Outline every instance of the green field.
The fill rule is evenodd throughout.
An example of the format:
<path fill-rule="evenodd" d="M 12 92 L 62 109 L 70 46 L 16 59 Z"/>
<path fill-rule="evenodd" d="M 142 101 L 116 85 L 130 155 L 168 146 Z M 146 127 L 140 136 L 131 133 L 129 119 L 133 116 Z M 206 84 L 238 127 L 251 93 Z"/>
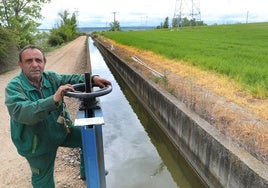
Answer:
<path fill-rule="evenodd" d="M 268 98 L 268 23 L 256 23 L 252 24 L 244 24 L 228 25 L 208 26 L 183 28 L 179 30 L 156 30 L 134 31 L 110 32 L 103 32 L 102 35 L 119 43 L 131 46 L 134 46 L 140 49 L 149 50 L 166 57 L 170 59 L 183 60 L 191 65 L 219 74 L 225 75 L 233 79 L 243 87 L 247 91 L 257 97 Z"/>

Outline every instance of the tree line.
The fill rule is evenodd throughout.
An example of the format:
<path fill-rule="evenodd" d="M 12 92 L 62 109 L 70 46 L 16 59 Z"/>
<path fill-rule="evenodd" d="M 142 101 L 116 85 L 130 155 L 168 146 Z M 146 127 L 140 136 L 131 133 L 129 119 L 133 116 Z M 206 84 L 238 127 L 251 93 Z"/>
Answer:
<path fill-rule="evenodd" d="M 188 17 L 180 18 L 173 18 L 172 21 L 171 25 L 169 22 L 169 17 L 166 17 L 163 23 L 162 21 L 156 28 L 158 29 L 169 28 L 177 28 L 191 26 L 198 26 L 205 25 L 203 21 L 197 21 L 195 18 L 191 19 L 186 18 Z"/>
<path fill-rule="evenodd" d="M 17 61 L 14 57 L 20 49 L 29 44 L 37 44 L 43 48 L 57 46 L 72 40 L 78 36 L 77 25 L 77 17 L 75 13 L 70 13 L 66 10 L 61 13 L 58 13 L 59 19 L 59 23 L 56 23 L 54 28 L 53 28 L 48 32 L 50 33 L 40 32 L 38 28 L 41 24 L 40 22 L 43 17 L 41 14 L 41 10 L 44 4 L 52 2 L 50 0 L 0 0 L 0 72 L 4 72 L 6 68 L 8 70 L 9 65 Z"/>

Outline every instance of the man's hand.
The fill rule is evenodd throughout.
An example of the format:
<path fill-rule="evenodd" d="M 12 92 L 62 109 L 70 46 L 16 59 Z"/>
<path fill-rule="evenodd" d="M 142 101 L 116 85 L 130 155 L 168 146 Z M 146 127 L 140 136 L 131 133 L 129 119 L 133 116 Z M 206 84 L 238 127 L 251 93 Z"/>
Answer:
<path fill-rule="evenodd" d="M 53 97 L 55 103 L 58 102 L 62 101 L 62 100 L 64 96 L 64 92 L 67 91 L 74 91 L 74 89 L 72 85 L 71 84 L 68 84 L 60 86 L 56 92 Z"/>
<path fill-rule="evenodd" d="M 97 85 L 101 88 L 105 87 L 107 85 L 111 85 L 111 82 L 105 79 L 98 76 L 94 76 L 93 79 L 93 83 Z"/>

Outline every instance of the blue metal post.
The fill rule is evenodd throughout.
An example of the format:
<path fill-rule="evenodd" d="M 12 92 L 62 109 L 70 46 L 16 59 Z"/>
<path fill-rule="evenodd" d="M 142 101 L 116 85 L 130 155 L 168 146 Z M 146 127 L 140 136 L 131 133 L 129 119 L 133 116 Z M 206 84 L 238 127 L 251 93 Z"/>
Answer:
<path fill-rule="evenodd" d="M 81 127 L 82 138 L 83 150 L 85 169 L 87 188 L 106 188 L 105 171 L 104 159 L 103 148 L 102 129 L 102 125 L 88 125 Z M 85 109 L 79 110 L 77 115 L 77 119 L 81 118 L 102 117 L 102 113 L 101 109 L 98 105 L 97 99 L 92 100 L 90 101 L 84 100 Z M 87 75 L 85 75 L 86 79 L 87 81 Z"/>

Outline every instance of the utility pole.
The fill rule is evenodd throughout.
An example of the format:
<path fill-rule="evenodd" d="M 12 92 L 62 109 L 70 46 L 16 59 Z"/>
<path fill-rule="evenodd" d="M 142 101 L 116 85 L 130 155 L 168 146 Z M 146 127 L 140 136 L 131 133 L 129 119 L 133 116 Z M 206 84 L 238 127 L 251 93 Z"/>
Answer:
<path fill-rule="evenodd" d="M 116 14 L 116 12 L 113 12 L 114 16 L 114 24 L 116 20 L 115 16 Z"/>
<path fill-rule="evenodd" d="M 246 25 L 248 22 L 249 11 L 247 11 L 246 20 Z"/>
<path fill-rule="evenodd" d="M 116 21 L 116 13 L 118 12 L 112 12 L 114 16 L 114 20 L 112 24 L 111 22 L 111 30 L 114 31 L 119 31 L 120 29 L 120 25 L 118 21 Z"/>

